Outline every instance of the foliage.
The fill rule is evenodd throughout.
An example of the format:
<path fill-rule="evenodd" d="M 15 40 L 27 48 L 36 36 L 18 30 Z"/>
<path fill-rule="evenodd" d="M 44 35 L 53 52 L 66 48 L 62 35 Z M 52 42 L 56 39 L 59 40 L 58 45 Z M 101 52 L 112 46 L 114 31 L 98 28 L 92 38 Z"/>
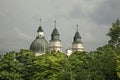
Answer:
<path fill-rule="evenodd" d="M 22 64 L 16 61 L 15 57 L 15 53 L 14 52 L 10 52 L 8 53 L 5 55 L 3 56 L 5 57 L 1 59 L 0 64 L 0 80 L 23 80 L 22 75 L 23 77 L 22 73 L 23 67 L 22 69 L 23 65 Z"/>
<path fill-rule="evenodd" d="M 98 48 L 96 52 L 98 55 L 98 59 L 100 62 L 100 68 L 104 75 L 106 80 L 117 80 L 116 67 L 117 63 L 116 65 L 115 57 L 116 51 L 114 49 L 116 48 L 114 46 L 106 45 L 105 46 Z"/>
<path fill-rule="evenodd" d="M 35 70 L 34 79 L 37 80 L 58 80 L 59 76 L 63 74 L 60 73 L 64 73 L 66 70 L 65 69 L 68 63 L 67 56 L 62 53 L 58 53 L 54 54 L 47 54 L 40 56 L 38 56 L 34 62 Z"/>
<path fill-rule="evenodd" d="M 117 65 L 116 71 L 119 78 L 120 78 L 120 47 L 118 47 L 114 50 L 116 51 L 115 58 Z"/>
<path fill-rule="evenodd" d="M 73 76 L 72 74 L 73 80 L 104 80 L 105 78 L 102 72 L 103 71 L 101 71 L 99 66 L 100 66 L 98 59 L 97 61 L 97 56 L 94 54 L 97 54 L 93 52 L 89 53 L 89 56 L 88 53 L 84 52 L 77 52 L 73 54 L 72 54 L 69 59 L 71 64 L 71 69 Z"/>
<path fill-rule="evenodd" d="M 114 50 L 113 50 L 115 54 L 116 66 L 117 68 L 116 69 L 118 77 L 120 78 L 120 20 L 118 19 L 117 18 L 116 23 L 115 21 L 112 25 L 112 29 L 111 27 L 108 34 L 107 34 L 111 39 L 109 41 L 109 45 L 111 45 L 115 46 Z"/>
<path fill-rule="evenodd" d="M 120 48 L 109 45 L 104 45 L 106 46 L 100 47 L 95 51 L 89 53 L 85 52 L 76 52 L 74 53 L 69 57 L 63 53 L 57 52 L 51 53 L 47 53 L 43 55 L 39 56 L 35 56 L 34 53 L 28 50 L 25 50 L 23 49 L 19 52 L 18 53 L 14 52 L 10 52 L 3 56 L 4 57 L 0 59 L 0 80 L 40 80 L 119 80 L 120 76 Z"/>
<path fill-rule="evenodd" d="M 120 22 L 118 18 L 115 23 L 114 21 L 113 25 L 112 23 L 112 29 L 111 27 L 108 34 L 107 35 L 112 39 L 109 40 L 109 44 L 112 45 L 119 46 L 120 48 Z"/>
<path fill-rule="evenodd" d="M 71 63 L 71 68 L 70 72 L 71 72 L 72 79 L 79 80 L 77 79 L 84 80 L 86 79 L 87 69 L 86 70 L 87 66 L 87 62 L 88 64 L 87 59 L 88 57 L 86 53 L 81 52 L 77 52 L 73 54 L 72 54 L 69 59 L 70 65 Z"/>
<path fill-rule="evenodd" d="M 32 78 L 34 70 L 33 61 L 34 63 L 35 57 L 35 56 L 33 52 L 28 50 L 21 49 L 19 53 L 16 53 L 16 60 L 24 66 L 23 68 L 25 69 L 22 71 L 23 75 L 23 78 L 26 80 L 34 80 Z"/>

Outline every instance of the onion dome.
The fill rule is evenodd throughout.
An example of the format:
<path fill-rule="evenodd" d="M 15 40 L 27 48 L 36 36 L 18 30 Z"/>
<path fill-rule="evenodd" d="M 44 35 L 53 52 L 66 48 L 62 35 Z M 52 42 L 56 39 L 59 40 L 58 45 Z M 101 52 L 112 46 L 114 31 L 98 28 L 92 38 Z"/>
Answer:
<path fill-rule="evenodd" d="M 42 25 L 40 25 L 37 31 L 38 32 L 38 36 L 36 38 L 32 43 L 30 47 L 30 50 L 35 51 L 33 52 L 44 53 L 48 51 L 48 43 L 44 36 L 43 30 L 41 26 Z M 41 20 L 40 19 L 40 21 L 41 21 Z"/>

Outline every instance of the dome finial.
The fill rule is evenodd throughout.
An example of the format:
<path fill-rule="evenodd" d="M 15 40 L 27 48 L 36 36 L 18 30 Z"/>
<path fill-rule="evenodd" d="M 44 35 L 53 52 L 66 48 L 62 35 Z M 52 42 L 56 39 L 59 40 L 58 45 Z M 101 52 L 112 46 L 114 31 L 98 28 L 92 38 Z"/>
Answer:
<path fill-rule="evenodd" d="M 55 25 L 54 23 L 56 29 L 56 20 L 54 21 L 55 23 Z"/>
<path fill-rule="evenodd" d="M 77 27 L 77 33 L 78 31 L 78 24 L 76 25 Z"/>

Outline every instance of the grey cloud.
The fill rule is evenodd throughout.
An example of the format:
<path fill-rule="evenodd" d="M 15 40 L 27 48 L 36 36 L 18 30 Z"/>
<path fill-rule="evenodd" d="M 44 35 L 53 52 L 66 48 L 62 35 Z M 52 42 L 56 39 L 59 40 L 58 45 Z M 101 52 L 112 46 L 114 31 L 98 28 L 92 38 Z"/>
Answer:
<path fill-rule="evenodd" d="M 17 38 L 23 40 L 28 40 L 32 41 L 33 37 L 30 36 L 25 34 L 18 29 L 19 28 L 14 28 L 15 33 Z"/>
<path fill-rule="evenodd" d="M 63 43 L 63 46 L 65 50 L 68 46 L 70 46 L 73 40 L 74 33 L 76 32 L 76 24 L 79 24 L 79 31 L 81 35 L 82 39 L 83 44 L 84 43 L 86 51 L 92 50 L 106 43 L 107 43 L 108 37 L 104 36 L 109 28 L 108 24 L 112 24 L 110 23 L 115 20 L 113 16 L 118 17 L 120 12 L 119 7 L 119 0 L 71 0 L 61 0 L 0 0 L 0 47 L 0 51 L 17 50 L 17 51 L 22 48 L 30 49 L 29 48 L 31 42 L 35 39 L 37 34 L 36 31 L 39 26 L 39 19 L 41 16 L 42 20 L 42 27 L 43 27 L 46 38 L 49 42 L 51 34 L 51 33 L 54 27 L 54 21 L 56 18 L 57 22 L 57 28 L 60 34 L 61 34 L 60 37 Z"/>
<path fill-rule="evenodd" d="M 70 12 L 69 17 L 69 18 L 76 19 L 76 18 L 79 19 L 85 18 L 85 15 L 82 11 L 81 9 L 80 11 L 80 7 L 74 7 L 74 9 Z"/>
<path fill-rule="evenodd" d="M 102 5 L 97 8 L 95 12 L 91 15 L 91 19 L 94 21 L 99 24 L 106 24 L 104 25 L 109 24 L 110 24 L 118 18 L 120 17 L 120 8 L 119 10 L 120 6 L 120 3 L 119 5 L 120 1 L 120 0 L 107 0 L 107 1 L 102 4 Z"/>

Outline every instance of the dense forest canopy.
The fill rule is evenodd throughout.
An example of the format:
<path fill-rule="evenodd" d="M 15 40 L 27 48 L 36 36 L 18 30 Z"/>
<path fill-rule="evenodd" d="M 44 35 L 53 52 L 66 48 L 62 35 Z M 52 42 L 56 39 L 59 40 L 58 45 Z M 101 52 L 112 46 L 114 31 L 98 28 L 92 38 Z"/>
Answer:
<path fill-rule="evenodd" d="M 54 52 L 54 51 L 50 53 L 47 52 L 46 54 L 40 56 L 36 56 L 34 55 L 35 53 L 29 50 L 27 50 L 21 49 L 20 52 L 9 52 L 4 55 L 5 56 L 0 55 L 0 80 L 120 80 L 120 22 L 118 18 L 116 21 L 117 22 L 114 22 L 107 35 L 111 38 L 106 44 L 101 47 L 97 48 L 96 51 L 86 52 L 76 52 L 72 54 L 72 55 L 68 57 L 66 54 L 59 52 Z"/>

